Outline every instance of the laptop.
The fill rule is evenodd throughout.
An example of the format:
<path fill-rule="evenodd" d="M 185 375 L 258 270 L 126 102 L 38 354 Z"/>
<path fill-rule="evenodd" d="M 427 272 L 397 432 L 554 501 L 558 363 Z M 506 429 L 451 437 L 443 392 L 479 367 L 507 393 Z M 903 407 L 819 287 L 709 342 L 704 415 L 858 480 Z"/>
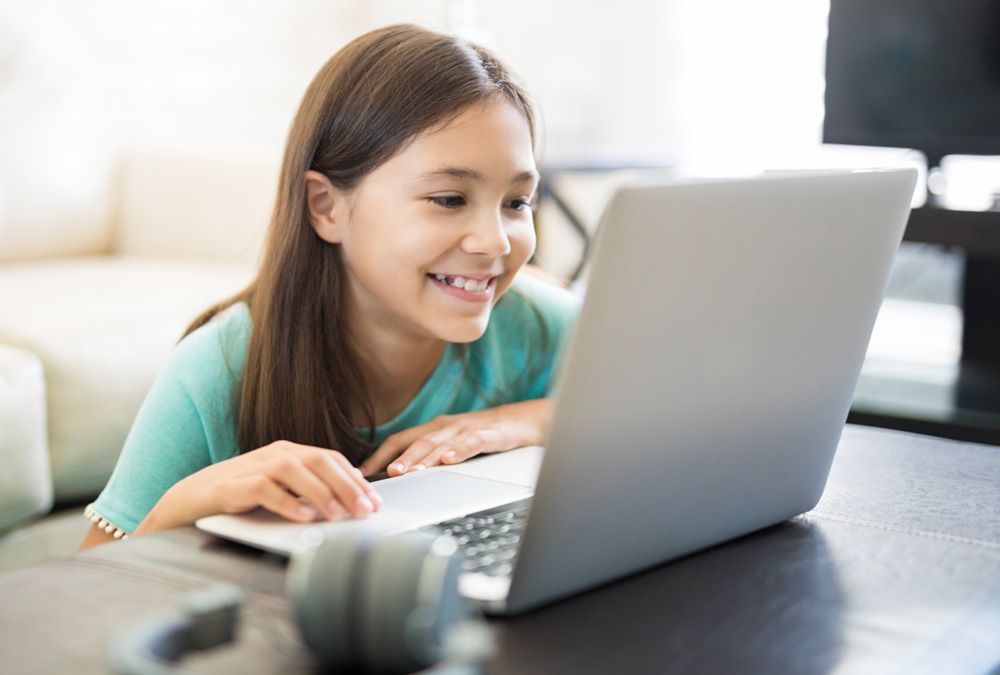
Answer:
<path fill-rule="evenodd" d="M 384 507 L 366 519 L 307 525 L 289 523 L 263 511 L 239 516 L 217 515 L 197 521 L 199 529 L 287 556 L 334 528 L 365 527 L 388 535 L 417 528 L 448 532 L 485 550 L 492 566 L 469 565 L 459 579 L 460 592 L 488 612 L 514 615 L 789 519 L 814 507 L 822 494 L 849 408 L 868 342 L 909 213 L 917 172 L 911 168 L 628 185 L 616 192 L 604 213 L 582 310 L 560 371 L 559 396 L 546 448 L 530 447 L 379 481 Z M 485 523 L 492 529 L 482 536 L 472 528 Z"/>

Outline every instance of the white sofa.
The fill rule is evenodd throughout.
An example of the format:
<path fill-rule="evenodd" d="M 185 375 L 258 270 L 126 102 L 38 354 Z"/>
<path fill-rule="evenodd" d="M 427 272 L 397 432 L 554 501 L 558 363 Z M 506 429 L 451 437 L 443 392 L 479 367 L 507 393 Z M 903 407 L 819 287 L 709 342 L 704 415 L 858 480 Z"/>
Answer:
<path fill-rule="evenodd" d="M 37 170 L 32 184 L 32 169 L 8 142 L 0 156 L 0 467 L 0 534 L 6 534 L 61 505 L 80 504 L 95 497 L 109 477 L 132 420 L 151 383 L 187 324 L 204 308 L 244 287 L 251 279 L 277 182 L 277 157 L 143 149 L 99 156 L 92 171 L 77 180 Z"/>

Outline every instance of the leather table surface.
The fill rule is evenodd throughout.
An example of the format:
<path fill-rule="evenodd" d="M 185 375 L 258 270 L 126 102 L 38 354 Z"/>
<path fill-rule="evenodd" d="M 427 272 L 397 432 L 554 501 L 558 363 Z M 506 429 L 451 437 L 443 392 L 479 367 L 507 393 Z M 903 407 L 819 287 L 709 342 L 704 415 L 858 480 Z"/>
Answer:
<path fill-rule="evenodd" d="M 824 496 L 815 510 L 784 523 L 516 618 L 491 620 L 498 648 L 490 673 L 1000 673 L 1000 448 L 849 425 L 845 430 Z M 317 667 L 299 643 L 284 590 L 285 560 L 186 528 L 99 547 L 0 576 L 0 673 L 110 673 L 107 654 L 111 638 L 134 623 L 180 605 L 188 593 L 224 580 L 248 588 L 237 644 L 190 657 L 183 665 L 190 672 L 313 673 Z"/>

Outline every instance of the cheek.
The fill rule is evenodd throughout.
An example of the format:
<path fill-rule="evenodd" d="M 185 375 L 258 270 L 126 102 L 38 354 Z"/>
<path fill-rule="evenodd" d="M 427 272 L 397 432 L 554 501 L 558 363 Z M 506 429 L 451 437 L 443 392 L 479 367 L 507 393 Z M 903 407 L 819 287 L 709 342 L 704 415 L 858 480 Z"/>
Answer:
<path fill-rule="evenodd" d="M 525 264 L 534 252 L 536 244 L 536 236 L 533 221 L 529 219 L 526 223 L 520 223 L 510 229 L 508 236 L 511 248 L 510 256 L 512 261 L 517 263 L 519 266 Z"/>
<path fill-rule="evenodd" d="M 371 264 L 382 269 L 384 274 L 401 274 L 411 271 L 415 267 L 421 267 L 440 255 L 449 243 L 442 240 L 440 228 L 427 227 L 417 218 L 412 217 L 409 213 L 403 211 L 368 227 L 363 235 L 355 244 L 354 252 L 363 256 Z"/>
<path fill-rule="evenodd" d="M 507 271 L 498 287 L 495 301 L 499 301 L 500 297 L 504 294 L 518 272 L 530 258 L 534 251 L 536 240 L 533 222 L 529 221 L 525 224 L 519 224 L 509 229 L 508 234 L 511 250 L 508 256 Z"/>

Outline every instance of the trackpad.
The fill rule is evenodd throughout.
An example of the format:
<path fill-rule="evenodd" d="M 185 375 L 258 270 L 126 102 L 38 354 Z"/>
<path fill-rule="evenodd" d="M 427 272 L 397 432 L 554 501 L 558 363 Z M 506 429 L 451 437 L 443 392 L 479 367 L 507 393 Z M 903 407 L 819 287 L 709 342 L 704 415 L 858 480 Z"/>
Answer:
<path fill-rule="evenodd" d="M 532 490 L 524 486 L 445 471 L 435 471 L 379 482 L 372 484 L 383 498 L 386 507 L 419 513 L 429 513 L 452 510 L 470 504 L 501 499 L 508 496 L 512 499 L 532 495 Z"/>

